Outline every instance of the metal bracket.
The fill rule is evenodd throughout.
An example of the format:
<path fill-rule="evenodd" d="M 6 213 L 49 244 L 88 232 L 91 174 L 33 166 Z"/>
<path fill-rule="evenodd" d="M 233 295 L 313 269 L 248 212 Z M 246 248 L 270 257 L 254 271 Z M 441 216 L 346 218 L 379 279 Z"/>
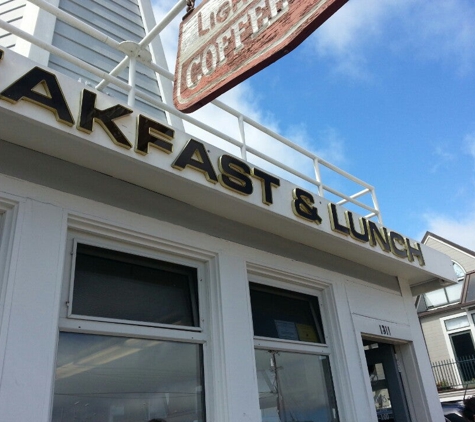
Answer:
<path fill-rule="evenodd" d="M 119 50 L 126 54 L 127 56 L 132 57 L 139 58 L 144 61 L 148 62 L 152 62 L 152 56 L 150 52 L 145 48 L 144 48 L 137 43 L 132 41 L 122 41 L 119 46 Z"/>

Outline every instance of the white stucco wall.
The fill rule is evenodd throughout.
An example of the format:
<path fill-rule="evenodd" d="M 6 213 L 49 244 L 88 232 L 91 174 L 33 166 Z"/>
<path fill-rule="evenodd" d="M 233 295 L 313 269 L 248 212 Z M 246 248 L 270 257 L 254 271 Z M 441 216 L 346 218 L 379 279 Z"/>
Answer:
<path fill-rule="evenodd" d="M 9 207 L 4 206 L 3 217 L 8 220 L 1 241 L 10 244 L 2 281 L 2 314 L 0 318 L 0 412 L 4 422 L 33 419 L 42 422 L 49 422 L 53 387 L 59 309 L 64 306 L 60 299 L 64 283 L 63 267 L 67 258 L 66 239 L 71 230 L 81 230 L 89 235 L 124 242 L 131 248 L 134 244 L 197 257 L 208 262 L 211 297 L 210 328 L 212 336 L 208 346 L 213 358 L 208 365 L 213 367 L 207 382 L 208 400 L 208 416 L 210 421 L 236 422 L 244 420 L 256 422 L 260 420 L 253 349 L 252 325 L 248 297 L 248 279 L 260 277 L 290 289 L 306 289 L 319 294 L 323 302 L 323 314 L 340 416 L 340 420 L 367 422 L 376 420 L 362 344 L 361 336 L 375 336 L 399 344 L 402 365 L 406 368 L 405 382 L 412 411 L 418 406 L 417 422 L 442 421 L 435 389 L 427 375 L 428 364 L 408 285 L 400 279 L 400 291 L 377 286 L 367 281 L 231 242 L 98 202 L 30 183 L 10 176 L 0 175 L 0 197 Z M 380 323 L 391 328 L 391 338 L 381 337 Z M 63 326 L 72 329 L 73 325 L 63 322 Z"/>

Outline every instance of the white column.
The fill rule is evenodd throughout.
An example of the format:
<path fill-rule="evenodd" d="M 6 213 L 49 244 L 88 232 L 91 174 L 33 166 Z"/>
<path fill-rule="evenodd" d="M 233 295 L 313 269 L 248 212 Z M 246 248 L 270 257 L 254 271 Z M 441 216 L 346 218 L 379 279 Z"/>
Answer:
<path fill-rule="evenodd" d="M 403 296 L 413 340 L 412 347 L 401 347 L 403 365 L 405 369 L 405 374 L 412 399 L 413 413 L 417 412 L 417 422 L 444 422 L 444 418 L 428 354 L 410 287 L 405 280 L 400 280 L 401 292 Z"/>
<path fill-rule="evenodd" d="M 51 45 L 56 25 L 56 17 L 33 4 L 29 2 L 26 2 L 22 22 L 20 28 L 30 34 Z M 50 53 L 18 37 L 14 50 L 18 53 L 21 54 L 42 65 L 47 66 L 49 62 Z M 60 0 L 46 0 L 54 6 L 58 7 Z"/>
<path fill-rule="evenodd" d="M 222 321 L 225 370 L 228 404 L 228 415 L 227 422 L 261 422 L 258 398 L 258 393 L 256 373 L 251 311 L 250 307 L 248 275 L 245 261 L 237 255 L 219 254 L 219 268 L 220 290 L 222 302 Z"/>
<path fill-rule="evenodd" d="M 361 343 L 361 333 L 356 329 L 345 283 L 343 280 L 333 285 L 332 289 L 326 289 L 326 309 L 332 343 L 332 352 L 331 361 L 332 371 L 335 381 L 335 388 L 339 394 L 337 398 L 340 415 L 340 420 L 345 421 L 366 422 L 376 420 L 371 391 L 368 387 L 369 377 L 364 353 Z"/>
<path fill-rule="evenodd" d="M 62 209 L 48 204 L 27 200 L 23 205 L 23 218 L 15 236 L 21 236 L 16 262 L 12 262 L 11 276 L 8 282 L 11 290 L 7 328 L 3 371 L 0 386 L 0 413 L 2 422 L 12 422 L 25 421 L 46 422 L 50 420 L 50 407 L 54 378 L 55 356 L 58 328 L 58 315 L 66 233 L 66 219 Z"/>

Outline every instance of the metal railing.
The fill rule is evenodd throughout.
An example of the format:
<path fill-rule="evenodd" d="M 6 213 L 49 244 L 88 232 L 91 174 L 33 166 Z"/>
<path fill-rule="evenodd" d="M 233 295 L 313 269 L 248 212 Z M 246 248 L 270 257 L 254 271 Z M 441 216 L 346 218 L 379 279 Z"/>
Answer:
<path fill-rule="evenodd" d="M 439 392 L 447 391 L 452 389 L 471 388 L 475 388 L 475 356 L 470 356 L 457 360 L 445 360 L 432 363 L 432 369 L 437 387 Z"/>
<path fill-rule="evenodd" d="M 53 15 L 58 19 L 122 53 L 124 57 L 116 67 L 107 72 L 72 55 L 36 37 L 5 21 L 0 19 L 0 28 L 67 61 L 96 76 L 102 81 L 95 88 L 102 91 L 107 85 L 113 85 L 128 93 L 128 105 L 134 107 L 135 98 L 139 98 L 171 115 L 176 116 L 191 125 L 219 138 L 238 148 L 243 159 L 250 161 L 257 159 L 275 168 L 277 172 L 302 181 L 319 195 L 353 210 L 367 218 L 375 218 L 382 224 L 381 214 L 373 186 L 355 177 L 286 138 L 219 100 L 215 100 L 211 103 L 221 111 L 235 117 L 238 136 L 234 137 L 196 118 L 178 111 L 171 102 L 171 98 L 164 97 L 163 101 L 138 89 L 135 84 L 136 62 L 141 63 L 168 80 L 173 81 L 173 74 L 163 67 L 151 60 L 151 56 L 147 49 L 149 45 L 186 7 L 187 0 L 179 0 L 171 10 L 137 43 L 118 41 L 44 0 L 28 0 L 33 4 Z M 296 169 L 271 156 L 259 148 L 252 147 L 246 140 L 251 131 L 259 136 L 268 137 L 275 143 L 285 146 L 291 153 L 300 156 L 299 160 L 308 160 L 308 166 L 299 164 L 299 168 L 312 168 L 313 175 Z M 341 187 L 337 190 L 322 181 L 322 172 L 328 173 L 328 179 L 336 180 L 335 185 L 344 186 L 350 193 L 343 192 Z M 128 83 L 118 78 L 119 73 L 129 67 L 129 78 Z"/>

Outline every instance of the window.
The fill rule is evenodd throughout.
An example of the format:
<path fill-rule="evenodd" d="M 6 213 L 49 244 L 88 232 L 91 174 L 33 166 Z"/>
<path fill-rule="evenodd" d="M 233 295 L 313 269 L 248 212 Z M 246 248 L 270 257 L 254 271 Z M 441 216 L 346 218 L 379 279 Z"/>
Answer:
<path fill-rule="evenodd" d="M 250 287 L 251 304 L 256 348 L 255 352 L 259 397 L 262 421 L 269 422 L 305 421 L 309 422 L 330 421 L 334 422 L 339 421 L 331 374 L 329 353 L 326 345 L 321 317 L 318 297 L 265 286 L 251 282 Z"/>
<path fill-rule="evenodd" d="M 455 272 L 457 276 L 457 283 L 448 287 L 424 294 L 425 308 L 421 302 L 418 311 L 420 312 L 432 308 L 460 302 L 463 286 L 465 276 L 465 272 L 461 266 L 457 262 L 453 261 L 453 267 Z"/>
<path fill-rule="evenodd" d="M 475 355 L 475 349 L 471 333 L 470 331 L 465 331 L 452 334 L 449 336 L 451 341 L 455 357 L 458 364 L 460 374 L 464 383 L 470 381 L 475 377 L 475 369 L 472 364 L 472 360 Z"/>
<path fill-rule="evenodd" d="M 301 294 L 297 294 L 283 290 L 277 289 L 271 289 L 251 283 L 251 303 L 253 315 L 253 319 L 254 335 L 259 336 L 317 343 L 324 343 L 323 331 L 318 303 L 318 298 Z"/>
<path fill-rule="evenodd" d="M 447 331 L 449 331 L 467 327 L 469 326 L 469 322 L 467 317 L 468 316 L 465 315 L 445 320 L 444 323 Z"/>
<path fill-rule="evenodd" d="M 9 270 L 11 264 L 10 259 L 12 252 L 14 237 L 18 229 L 15 224 L 15 216 L 18 212 L 19 206 L 18 202 L 11 201 L 5 198 L 0 198 L 0 320 L 3 314 L 2 310 L 5 304 L 6 294 L 6 286 Z"/>
<path fill-rule="evenodd" d="M 62 332 L 59 339 L 53 413 L 52 421 L 108 421 L 115 422 L 130 421 L 148 421 L 156 417 L 161 417 L 171 421 L 203 421 L 203 408 L 201 362 L 201 349 L 199 345 L 176 342 Z"/>
<path fill-rule="evenodd" d="M 200 264 L 173 262 L 165 259 L 120 251 L 79 241 L 72 240 L 71 281 L 68 285 L 68 308 L 62 311 L 57 357 L 52 422 L 74 421 L 143 422 L 161 418 L 169 422 L 205 422 L 203 354 L 204 337 L 199 311 L 198 277 L 202 276 L 203 269 Z"/>
<path fill-rule="evenodd" d="M 197 286 L 196 269 L 152 259 L 109 250 L 89 245 L 77 244 L 74 283 L 71 300 L 71 310 L 72 314 L 105 319 L 113 319 L 125 321 L 134 321 L 141 324 L 166 324 L 196 327 L 199 320 L 197 310 Z"/>
<path fill-rule="evenodd" d="M 4 299 L 5 291 L 4 287 L 5 265 L 6 265 L 5 260 L 6 255 L 4 247 L 5 242 L 4 241 L 4 214 L 0 203 L 0 268 L 3 271 L 0 271 L 0 311 L 1 311 L 4 303 Z"/>

